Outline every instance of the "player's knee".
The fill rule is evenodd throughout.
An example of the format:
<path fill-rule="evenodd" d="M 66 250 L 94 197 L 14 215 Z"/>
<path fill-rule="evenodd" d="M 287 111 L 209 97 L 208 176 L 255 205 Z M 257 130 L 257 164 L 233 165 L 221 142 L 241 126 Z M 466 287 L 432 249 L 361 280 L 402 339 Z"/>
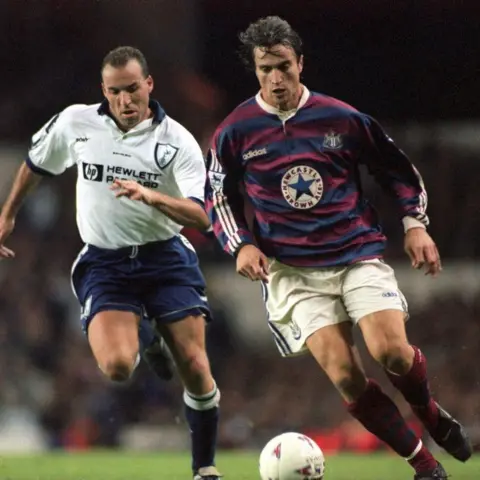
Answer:
<path fill-rule="evenodd" d="M 400 342 L 385 342 L 375 348 L 371 353 L 374 358 L 384 369 L 397 374 L 404 374 L 408 372 L 412 363 L 412 350 L 408 343 L 398 341 Z"/>
<path fill-rule="evenodd" d="M 124 382 L 128 380 L 131 376 L 135 368 L 135 361 L 124 357 L 115 357 L 107 360 L 101 368 L 103 372 L 111 381 L 118 382 Z"/>

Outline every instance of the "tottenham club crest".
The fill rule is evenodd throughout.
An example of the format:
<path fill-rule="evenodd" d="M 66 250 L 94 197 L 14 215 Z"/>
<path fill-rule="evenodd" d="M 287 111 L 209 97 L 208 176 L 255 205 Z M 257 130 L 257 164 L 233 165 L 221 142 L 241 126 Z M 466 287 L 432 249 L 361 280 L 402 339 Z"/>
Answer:
<path fill-rule="evenodd" d="M 179 148 L 173 145 L 166 143 L 157 143 L 155 147 L 155 161 L 160 169 L 163 169 L 167 167 L 175 157 L 179 149 Z"/>
<path fill-rule="evenodd" d="M 324 188 L 322 179 L 318 171 L 311 167 L 307 166 L 297 166 L 288 170 L 283 176 L 281 182 L 282 193 L 286 201 L 295 208 L 300 209 L 309 209 L 313 207 L 319 202 L 322 197 Z"/>
<path fill-rule="evenodd" d="M 323 146 L 325 149 L 336 150 L 342 148 L 343 144 L 343 142 L 342 135 L 338 134 L 333 131 L 330 131 L 324 138 Z"/>

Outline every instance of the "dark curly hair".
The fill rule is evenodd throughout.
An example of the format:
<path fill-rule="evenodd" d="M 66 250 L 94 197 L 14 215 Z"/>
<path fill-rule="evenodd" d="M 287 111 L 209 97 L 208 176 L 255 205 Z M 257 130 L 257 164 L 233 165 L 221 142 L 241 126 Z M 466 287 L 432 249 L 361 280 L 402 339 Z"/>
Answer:
<path fill-rule="evenodd" d="M 290 25 L 287 21 L 277 16 L 268 16 L 250 24 L 247 29 L 239 34 L 241 45 L 239 51 L 239 55 L 242 61 L 248 68 L 255 69 L 254 54 L 254 49 L 257 47 L 268 49 L 280 44 L 292 48 L 298 60 L 302 54 L 302 41 L 299 35 Z"/>

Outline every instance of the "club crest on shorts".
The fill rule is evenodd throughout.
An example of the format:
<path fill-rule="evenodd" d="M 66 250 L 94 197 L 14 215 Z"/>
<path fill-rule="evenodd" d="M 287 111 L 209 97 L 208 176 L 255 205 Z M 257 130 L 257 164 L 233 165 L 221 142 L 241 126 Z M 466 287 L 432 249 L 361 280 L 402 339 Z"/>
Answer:
<path fill-rule="evenodd" d="M 295 340 L 299 340 L 301 338 L 302 334 L 302 332 L 300 328 L 297 323 L 293 320 L 290 323 L 290 327 L 292 334 L 292 335 Z"/>
<path fill-rule="evenodd" d="M 179 149 L 179 148 L 173 145 L 166 143 L 162 143 L 158 142 L 155 147 L 154 155 L 156 163 L 161 170 L 167 167 L 175 157 Z"/>
<path fill-rule="evenodd" d="M 92 305 L 92 295 L 90 295 L 86 300 L 82 308 L 80 313 L 82 319 L 86 319 L 90 314 Z"/>
<path fill-rule="evenodd" d="M 321 200 L 324 190 L 323 181 L 318 171 L 312 167 L 300 165 L 289 169 L 283 176 L 281 182 L 281 188 L 283 196 L 288 203 L 293 207 L 297 209 L 309 209 L 315 206 Z"/>

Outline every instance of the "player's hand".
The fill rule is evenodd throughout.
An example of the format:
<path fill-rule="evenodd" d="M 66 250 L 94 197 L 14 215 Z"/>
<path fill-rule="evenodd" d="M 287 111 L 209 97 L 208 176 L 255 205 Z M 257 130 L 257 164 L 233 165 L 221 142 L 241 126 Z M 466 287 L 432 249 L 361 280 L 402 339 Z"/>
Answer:
<path fill-rule="evenodd" d="M 253 281 L 261 280 L 268 283 L 268 259 L 256 246 L 249 244 L 242 246 L 238 253 L 237 258 L 236 267 L 237 273 Z"/>
<path fill-rule="evenodd" d="M 15 258 L 15 253 L 4 245 L 5 240 L 9 237 L 13 230 L 15 225 L 15 219 L 6 218 L 0 215 L 0 259 L 7 258 Z"/>
<path fill-rule="evenodd" d="M 440 256 L 435 243 L 425 229 L 419 227 L 410 229 L 405 233 L 404 248 L 411 260 L 412 267 L 416 269 L 422 269 L 425 265 L 425 275 L 431 275 L 434 277 L 438 275 L 442 269 Z"/>
<path fill-rule="evenodd" d="M 117 198 L 122 197 L 126 197 L 132 200 L 140 201 L 148 205 L 152 205 L 153 201 L 152 196 L 153 191 L 141 185 L 137 182 L 133 180 L 123 180 L 115 179 L 110 188 L 111 190 L 115 191 L 115 195 Z"/>

